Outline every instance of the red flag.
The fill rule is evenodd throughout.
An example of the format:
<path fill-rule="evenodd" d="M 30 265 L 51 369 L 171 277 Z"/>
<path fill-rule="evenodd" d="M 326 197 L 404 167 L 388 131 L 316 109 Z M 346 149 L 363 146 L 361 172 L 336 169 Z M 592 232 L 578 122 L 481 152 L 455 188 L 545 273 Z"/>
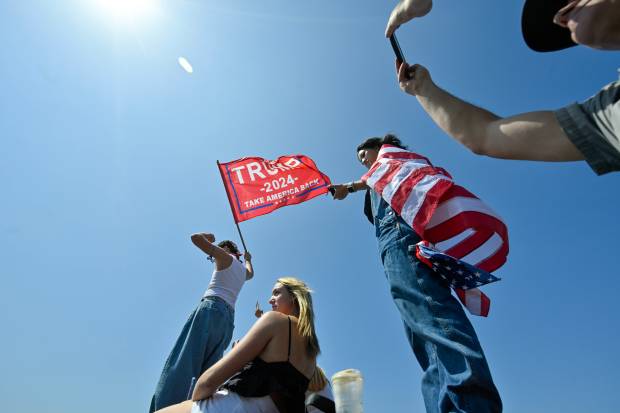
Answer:
<path fill-rule="evenodd" d="M 329 177 L 318 170 L 314 162 L 309 157 L 302 155 L 280 156 L 277 160 L 268 160 L 258 157 L 248 157 L 218 165 L 233 213 L 234 218 L 237 223 L 262 215 L 269 213 L 278 208 L 303 202 L 325 193 L 331 183 Z"/>

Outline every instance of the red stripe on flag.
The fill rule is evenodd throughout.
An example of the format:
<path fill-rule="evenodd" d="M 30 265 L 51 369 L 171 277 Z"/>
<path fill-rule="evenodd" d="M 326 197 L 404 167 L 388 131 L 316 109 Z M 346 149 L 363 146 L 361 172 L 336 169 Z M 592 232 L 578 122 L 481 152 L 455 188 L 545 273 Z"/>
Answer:
<path fill-rule="evenodd" d="M 452 188 L 445 195 L 441 200 L 443 202 L 450 199 L 454 197 L 467 197 L 471 198 L 480 199 L 479 198 L 461 186 L 456 184 L 452 186 Z"/>
<path fill-rule="evenodd" d="M 499 249 L 491 256 L 483 260 L 476 264 L 476 266 L 488 272 L 492 272 L 496 270 L 502 266 L 506 262 L 509 249 L 508 242 L 504 241 Z"/>
<path fill-rule="evenodd" d="M 487 317 L 489 313 L 490 309 L 490 301 L 489 297 L 485 295 L 481 290 L 480 293 L 480 316 Z"/>
<path fill-rule="evenodd" d="M 401 167 L 401 163 L 392 162 L 388 162 L 388 168 L 381 178 L 375 183 L 374 190 L 380 195 L 382 195 L 384 189 L 392 180 L 395 175 L 400 171 Z"/>
<path fill-rule="evenodd" d="M 455 289 L 457 296 L 461 302 L 472 314 L 480 316 L 487 317 L 490 309 L 490 300 L 481 290 L 476 289 L 475 293 L 473 290 L 466 291 L 462 289 Z"/>
<path fill-rule="evenodd" d="M 379 159 L 405 159 L 414 160 L 418 159 L 423 160 L 432 166 L 432 165 L 429 159 L 423 156 L 410 152 L 388 152 L 386 153 L 382 153 L 379 157 Z"/>
<path fill-rule="evenodd" d="M 508 239 L 506 226 L 502 221 L 493 216 L 476 211 L 464 211 L 436 226 L 427 230 L 422 234 L 423 238 L 428 240 L 433 243 L 437 243 L 451 238 L 470 228 L 474 229 L 479 228 L 487 228 L 496 232 L 506 243 Z"/>
<path fill-rule="evenodd" d="M 424 167 L 414 171 L 406 178 L 403 181 L 399 186 L 392 198 L 390 203 L 393 209 L 400 215 L 401 212 L 404 205 L 414 188 L 419 182 L 421 180 L 427 176 L 437 175 L 438 174 L 435 168 L 431 167 Z"/>
<path fill-rule="evenodd" d="M 432 262 L 428 259 L 420 252 L 420 248 L 416 247 L 416 257 L 422 262 L 430 268 L 431 268 L 432 270 L 433 266 Z"/>
<path fill-rule="evenodd" d="M 366 182 L 382 164 L 379 162 L 375 162 L 371 167 L 360 179 L 364 182 Z"/>
<path fill-rule="evenodd" d="M 495 232 L 491 230 L 487 229 L 478 230 L 452 247 L 444 251 L 444 253 L 453 257 L 460 259 L 464 257 L 484 244 Z"/>
<path fill-rule="evenodd" d="M 411 226 L 417 234 L 421 235 L 424 231 L 424 229 L 430 220 L 439 203 L 438 201 L 445 192 L 452 186 L 452 182 L 447 180 L 440 180 L 427 192 L 422 205 L 411 224 Z M 433 241 L 429 239 L 429 241 Z"/>

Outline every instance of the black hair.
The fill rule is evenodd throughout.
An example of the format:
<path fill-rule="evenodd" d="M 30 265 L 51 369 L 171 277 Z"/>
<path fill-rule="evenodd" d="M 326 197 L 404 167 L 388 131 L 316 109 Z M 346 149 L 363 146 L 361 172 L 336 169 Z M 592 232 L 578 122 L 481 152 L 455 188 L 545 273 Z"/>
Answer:
<path fill-rule="evenodd" d="M 379 137 L 375 137 L 367 138 L 363 143 L 359 144 L 356 151 L 358 152 L 363 149 L 380 149 L 382 145 L 387 144 L 393 145 L 398 147 L 402 149 L 407 149 L 405 145 L 401 143 L 400 139 L 396 135 L 388 133 L 383 138 Z"/>
<path fill-rule="evenodd" d="M 235 243 L 229 240 L 224 240 L 217 244 L 220 248 L 227 248 L 231 253 L 235 255 L 239 255 L 240 253 L 239 249 Z"/>

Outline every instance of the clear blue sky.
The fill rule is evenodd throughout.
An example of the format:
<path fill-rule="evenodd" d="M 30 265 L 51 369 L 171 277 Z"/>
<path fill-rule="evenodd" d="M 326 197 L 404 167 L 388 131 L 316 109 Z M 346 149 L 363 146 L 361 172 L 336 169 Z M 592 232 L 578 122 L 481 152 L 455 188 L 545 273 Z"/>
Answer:
<path fill-rule="evenodd" d="M 129 20 L 116 19 L 95 0 L 0 1 L 0 143 L 1 200 L 0 205 L 1 352 L 0 410 L 14 413 L 145 412 L 164 361 L 187 316 L 205 290 L 213 267 L 188 239 L 191 232 L 210 231 L 220 238 L 238 239 L 215 163 L 248 156 L 309 155 L 334 182 L 350 181 L 365 172 L 355 159 L 355 146 L 367 136 L 396 132 L 411 148 L 449 170 L 458 181 L 489 203 L 507 222 L 512 240 L 509 261 L 498 273 L 504 280 L 484 289 L 493 301 L 489 319 L 473 318 L 507 412 L 617 412 L 620 333 L 617 323 L 619 174 L 597 177 L 585 163 L 550 164 L 506 161 L 477 157 L 448 138 L 429 120 L 414 98 L 402 93 L 395 82 L 392 51 L 382 32 L 395 1 L 160 1 L 152 13 Z M 345 368 L 359 368 L 365 376 L 364 402 L 367 412 L 421 412 L 420 370 L 406 341 L 401 322 L 387 290 L 372 229 L 361 213 L 363 197 L 359 194 L 337 204 L 325 196 L 240 224 L 255 262 L 256 278 L 244 286 L 237 305 L 235 338 L 241 337 L 251 324 L 256 299 L 265 305 L 276 277 L 295 274 L 315 288 L 317 327 L 323 353 L 318 362 L 331 374 Z M 528 51 L 520 36 L 521 1 L 437 0 L 430 15 L 399 30 L 400 43 L 409 62 L 426 64 L 436 82 L 459 96 L 504 115 L 539 109 L 553 109 L 587 97 L 617 77 L 618 54 L 580 48 L 544 55 Z M 191 76 L 177 64 L 178 56 L 185 56 L 195 69 Z"/>

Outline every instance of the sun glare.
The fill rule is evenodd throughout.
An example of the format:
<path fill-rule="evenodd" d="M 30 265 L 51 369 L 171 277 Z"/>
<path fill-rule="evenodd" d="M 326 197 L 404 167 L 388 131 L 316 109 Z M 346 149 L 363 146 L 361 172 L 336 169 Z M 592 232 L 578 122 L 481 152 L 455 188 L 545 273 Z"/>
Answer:
<path fill-rule="evenodd" d="M 134 21 L 139 20 L 154 14 L 158 9 L 158 0 L 97 0 L 99 7 L 116 20 L 123 21 Z"/>

